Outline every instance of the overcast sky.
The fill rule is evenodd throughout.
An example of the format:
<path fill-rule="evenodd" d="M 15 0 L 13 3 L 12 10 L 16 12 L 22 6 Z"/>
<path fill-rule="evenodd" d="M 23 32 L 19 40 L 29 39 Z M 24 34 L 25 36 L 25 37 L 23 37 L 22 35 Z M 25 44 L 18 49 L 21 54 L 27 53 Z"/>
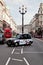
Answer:
<path fill-rule="evenodd" d="M 27 6 L 27 12 L 24 16 L 24 24 L 29 24 L 29 23 L 33 17 L 38 11 L 40 4 L 41 3 L 43 3 L 43 0 L 4 0 L 7 6 L 8 7 L 9 7 L 11 15 L 16 23 L 18 25 L 22 24 L 22 18 L 20 13 L 19 12 L 19 6 L 20 8 L 23 4 L 26 8 Z"/>

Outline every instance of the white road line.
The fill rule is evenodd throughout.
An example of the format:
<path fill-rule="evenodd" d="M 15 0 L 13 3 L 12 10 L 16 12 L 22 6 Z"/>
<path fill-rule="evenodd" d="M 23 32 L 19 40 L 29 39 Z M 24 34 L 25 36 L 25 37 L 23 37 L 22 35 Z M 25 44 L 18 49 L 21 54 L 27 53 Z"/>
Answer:
<path fill-rule="evenodd" d="M 19 50 L 21 49 L 17 49 L 15 50 Z"/>
<path fill-rule="evenodd" d="M 25 57 L 23 58 L 27 65 L 29 65 L 29 62 L 27 61 Z"/>
<path fill-rule="evenodd" d="M 24 60 L 19 59 L 15 59 L 11 58 L 13 59 L 11 60 L 20 61 L 22 62 Z"/>
<path fill-rule="evenodd" d="M 21 54 L 23 54 L 23 47 L 21 50 Z"/>
<path fill-rule="evenodd" d="M 21 54 L 17 52 L 16 52 L 13 54 Z"/>
<path fill-rule="evenodd" d="M 5 65 L 8 65 L 11 59 L 10 57 L 9 57 Z"/>
<path fill-rule="evenodd" d="M 24 47 L 23 45 L 22 47 Z"/>
<path fill-rule="evenodd" d="M 14 48 L 11 53 L 12 55 L 14 53 L 15 49 L 16 48 Z"/>
<path fill-rule="evenodd" d="M 23 52 L 26 53 L 43 53 L 43 52 Z"/>

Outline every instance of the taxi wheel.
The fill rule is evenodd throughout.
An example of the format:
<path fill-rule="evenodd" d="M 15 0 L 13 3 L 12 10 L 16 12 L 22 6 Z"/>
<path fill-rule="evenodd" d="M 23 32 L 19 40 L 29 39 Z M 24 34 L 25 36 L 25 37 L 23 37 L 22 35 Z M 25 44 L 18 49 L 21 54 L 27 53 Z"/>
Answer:
<path fill-rule="evenodd" d="M 28 45 L 31 46 L 31 44 Z"/>
<path fill-rule="evenodd" d="M 15 46 L 19 46 L 19 43 L 17 42 L 16 41 Z"/>
<path fill-rule="evenodd" d="M 11 47 L 11 42 L 9 40 L 7 43 L 8 47 Z"/>
<path fill-rule="evenodd" d="M 29 42 L 29 46 L 30 45 L 33 43 Z"/>

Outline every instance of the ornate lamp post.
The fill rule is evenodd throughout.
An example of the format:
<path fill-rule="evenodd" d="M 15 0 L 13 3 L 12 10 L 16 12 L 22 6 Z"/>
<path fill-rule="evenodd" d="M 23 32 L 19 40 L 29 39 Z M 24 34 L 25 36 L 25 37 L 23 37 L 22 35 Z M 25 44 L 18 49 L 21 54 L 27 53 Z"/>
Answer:
<path fill-rule="evenodd" d="M 26 6 L 25 8 L 23 4 L 22 7 L 19 7 L 19 11 L 21 15 L 22 13 L 22 35 L 24 32 L 24 15 L 27 11 L 27 10 Z"/>

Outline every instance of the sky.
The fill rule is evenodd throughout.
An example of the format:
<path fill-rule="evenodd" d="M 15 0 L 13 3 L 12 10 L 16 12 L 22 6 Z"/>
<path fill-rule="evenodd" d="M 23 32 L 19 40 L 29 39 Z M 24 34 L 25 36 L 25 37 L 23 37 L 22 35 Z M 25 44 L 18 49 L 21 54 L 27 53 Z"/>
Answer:
<path fill-rule="evenodd" d="M 19 11 L 19 7 L 22 7 L 23 4 L 27 9 L 27 11 L 24 16 L 24 24 L 29 24 L 29 23 L 33 17 L 38 11 L 40 4 L 41 3 L 43 3 L 43 0 L 4 0 L 6 4 L 10 11 L 11 15 L 13 18 L 13 19 L 17 25 L 21 25 L 22 23 L 22 16 Z"/>

